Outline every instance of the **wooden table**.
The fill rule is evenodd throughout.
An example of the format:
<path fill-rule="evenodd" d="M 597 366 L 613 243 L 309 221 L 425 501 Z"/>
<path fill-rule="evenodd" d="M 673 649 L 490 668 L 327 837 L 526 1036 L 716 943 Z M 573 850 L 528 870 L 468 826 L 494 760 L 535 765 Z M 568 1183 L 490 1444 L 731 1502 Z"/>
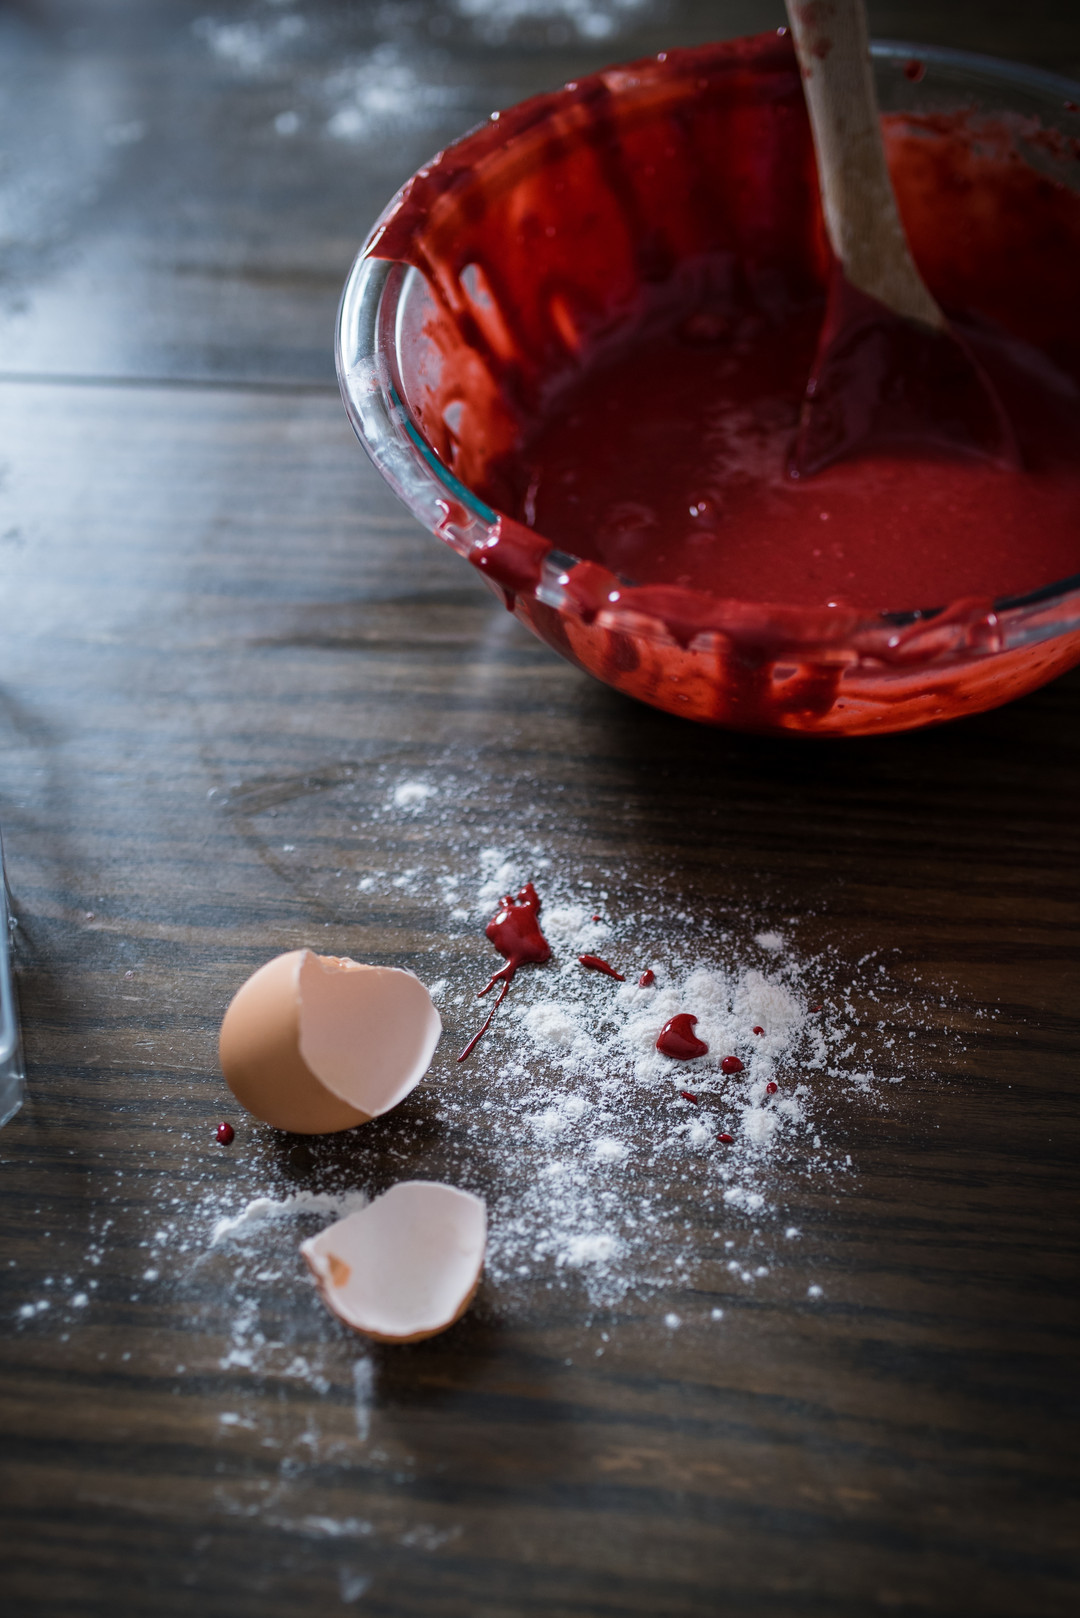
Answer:
<path fill-rule="evenodd" d="M 3 823 L 14 901 L 30 1097 L 0 1138 L 4 1614 L 436 1615 L 974 1614 L 1029 1618 L 1077 1611 L 1076 1392 L 1077 896 L 1080 675 L 961 726 L 856 745 L 792 745 L 697 730 L 621 700 L 543 650 L 398 507 L 351 438 L 331 377 L 334 302 L 355 247 L 384 200 L 427 154 L 491 110 L 604 61 L 780 22 L 777 4 L 594 6 L 613 31 L 590 37 L 583 4 L 506 30 L 451 5 L 113 5 L 104 0 L 29 0 L 1 10 L 0 332 Z M 227 997 L 260 960 L 302 944 L 476 984 L 491 955 L 479 931 L 400 873 L 438 870 L 468 885 L 502 820 L 582 884 L 606 869 L 718 915 L 746 907 L 847 968 L 872 949 L 890 960 L 882 1028 L 905 1037 L 905 1005 L 919 1003 L 921 1053 L 883 1105 L 839 1109 L 833 1139 L 855 1171 L 788 1193 L 800 1236 L 753 1286 L 730 1275 L 701 1213 L 702 1264 L 689 1282 L 599 1307 L 540 1267 L 518 1290 L 489 1286 L 451 1334 L 414 1348 L 363 1350 L 325 1315 L 301 1276 L 290 1228 L 256 1248 L 209 1242 L 208 1210 L 349 1183 L 374 1192 L 404 1176 L 475 1175 L 493 1068 L 452 1062 L 472 1010 L 456 1011 L 430 1077 L 404 1109 L 360 1134 L 317 1143 L 280 1137 L 237 1115 L 216 1068 L 215 1033 Z M 937 4 L 870 5 L 875 33 L 983 49 L 1080 76 L 1080 21 L 1072 4 Z M 445 806 L 425 819 L 386 809 L 401 779 L 433 783 Z M 477 1112 L 468 1130 L 439 1110 L 448 1093 Z M 212 1141 L 223 1115 L 238 1125 L 228 1152 Z"/>

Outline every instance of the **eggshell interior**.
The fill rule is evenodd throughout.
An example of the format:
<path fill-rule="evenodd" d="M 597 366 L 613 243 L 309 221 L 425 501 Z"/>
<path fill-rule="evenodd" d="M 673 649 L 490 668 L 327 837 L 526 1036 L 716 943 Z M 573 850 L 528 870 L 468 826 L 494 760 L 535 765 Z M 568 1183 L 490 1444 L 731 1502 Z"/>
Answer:
<path fill-rule="evenodd" d="M 390 967 L 363 965 L 344 958 L 321 957 L 305 951 L 299 974 L 300 1008 L 299 1049 L 302 1060 L 327 1091 L 373 1118 L 398 1104 L 426 1074 L 441 1032 L 441 1019 L 424 985 L 410 971 Z"/>
<path fill-rule="evenodd" d="M 326 1133 L 350 1128 L 382 1113 L 402 1100 L 426 1072 L 441 1032 L 441 1020 L 425 988 L 412 973 L 394 968 L 362 965 L 346 958 L 320 957 L 305 949 L 275 957 L 250 977 L 233 998 L 223 1020 L 219 1046 L 222 1069 L 232 1092 L 247 1110 L 273 1127 L 299 1133 Z"/>
<path fill-rule="evenodd" d="M 486 1208 L 481 1198 L 439 1182 L 410 1181 L 395 1186 L 364 1208 L 346 1217 L 302 1244 L 301 1250 L 330 1309 L 354 1330 L 387 1341 L 413 1341 L 442 1331 L 462 1315 L 478 1285 L 486 1243 Z"/>

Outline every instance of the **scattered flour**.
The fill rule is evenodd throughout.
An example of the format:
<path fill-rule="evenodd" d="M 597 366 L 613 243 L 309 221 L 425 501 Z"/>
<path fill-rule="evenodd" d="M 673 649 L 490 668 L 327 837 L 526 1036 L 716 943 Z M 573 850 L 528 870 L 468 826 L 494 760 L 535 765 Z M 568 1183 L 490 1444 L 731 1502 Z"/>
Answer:
<path fill-rule="evenodd" d="M 758 1260 L 783 1234 L 803 1196 L 858 1172 L 835 1124 L 843 1108 L 881 1106 L 886 1086 L 899 1083 L 917 1056 L 906 1034 L 880 1017 L 877 989 L 889 980 L 874 951 L 855 964 L 826 953 L 800 953 L 797 928 L 766 925 L 750 911 L 698 914 L 690 896 L 642 890 L 631 870 L 613 866 L 587 880 L 563 876 L 542 837 L 509 845 L 486 841 L 477 827 L 474 880 L 463 876 L 459 845 L 468 837 L 469 779 L 428 764 L 423 775 L 379 767 L 383 808 L 366 809 L 369 847 L 357 886 L 375 916 L 415 900 L 428 912 L 442 900 L 447 942 L 417 969 L 435 986 L 447 1031 L 427 1086 L 428 1134 L 411 1168 L 467 1186 L 489 1202 L 490 1238 L 484 1301 L 499 1313 L 531 1307 L 542 1290 L 582 1289 L 590 1308 L 615 1308 L 626 1296 L 699 1285 L 723 1241 L 757 1254 L 723 1270 L 748 1288 L 764 1280 Z M 554 950 L 549 964 L 521 969 L 490 1030 L 464 1067 L 454 1060 L 489 1008 L 474 997 L 496 961 L 482 933 L 502 897 L 532 880 L 543 898 L 542 927 Z M 688 1063 L 673 1062 L 654 1048 L 660 1027 L 679 1011 L 693 1014 L 709 1054 Z M 405 830 L 420 808 L 431 832 L 455 828 L 454 870 L 415 857 L 422 846 Z M 370 1186 L 387 1168 L 363 1131 L 356 1133 L 356 1184 Z M 622 983 L 580 967 L 578 956 L 598 953 L 626 976 Z M 395 1116 L 404 1142 L 412 1103 Z M 741 1071 L 724 1074 L 721 1060 L 735 1056 Z M 637 982 L 647 966 L 655 976 L 646 989 Z"/>
<path fill-rule="evenodd" d="M 404 809 L 420 807 L 430 798 L 436 796 L 437 789 L 429 783 L 422 780 L 407 779 L 398 783 L 393 790 L 392 801 L 395 808 Z"/>
<path fill-rule="evenodd" d="M 196 36 L 204 41 L 213 56 L 224 64 L 244 74 L 251 75 L 263 72 L 277 60 L 282 52 L 303 36 L 308 28 L 305 19 L 294 13 L 261 20 L 253 18 L 236 22 L 224 21 L 208 16 L 197 19 L 192 26 Z"/>
<path fill-rule="evenodd" d="M 544 25 L 548 39 L 553 43 L 560 43 L 575 34 L 587 40 L 604 40 L 613 38 L 637 15 L 647 8 L 651 0 L 453 0 L 457 12 L 472 24 L 482 39 L 498 44 L 527 25 Z"/>
<path fill-rule="evenodd" d="M 341 1600 L 344 1604 L 349 1605 L 359 1601 L 371 1586 L 372 1576 L 343 1565 L 339 1572 L 339 1592 Z"/>
<path fill-rule="evenodd" d="M 839 1104 L 858 1098 L 873 1105 L 878 1084 L 838 962 L 800 956 L 783 932 L 755 929 L 750 915 L 718 927 L 679 904 L 642 895 L 618 871 L 602 886 L 563 879 L 541 844 L 527 850 L 482 846 L 473 898 L 454 893 L 475 939 L 504 895 L 534 880 L 544 901 L 540 923 L 553 948 L 552 962 L 520 971 L 487 1036 L 461 1071 L 446 1053 L 436 1088 L 440 1119 L 457 1140 L 460 1181 L 487 1197 L 491 1216 L 487 1282 L 493 1307 L 510 1309 L 538 1289 L 582 1287 L 592 1307 L 615 1307 L 626 1295 L 697 1284 L 715 1243 L 701 1232 L 708 1220 L 757 1253 L 789 1227 L 785 1207 L 809 1182 L 829 1182 L 854 1172 L 850 1154 L 831 1151 L 826 1132 Z M 461 966 L 444 953 L 441 1001 L 459 1050 L 486 1012 Z M 689 1063 L 676 1062 L 655 1050 L 660 1027 L 679 1011 L 693 1014 L 709 1054 Z M 599 952 L 626 976 L 623 984 L 580 967 L 577 956 Z M 769 1266 L 745 1261 L 724 1270 L 750 1288 L 769 1276 Z M 723 1058 L 738 1057 L 742 1070 L 724 1074 Z M 387 874 L 381 885 L 403 891 L 402 878 Z M 649 988 L 637 982 L 647 965 L 655 975 Z"/>
<path fill-rule="evenodd" d="M 546 1001 L 528 1008 L 521 1019 L 526 1031 L 539 1043 L 567 1050 L 571 1049 L 581 1036 L 581 1029 L 572 1015 L 561 1004 Z"/>
<path fill-rule="evenodd" d="M 672 876 L 643 885 L 628 860 L 562 872 L 565 823 L 545 837 L 539 814 L 498 796 L 503 778 L 403 748 L 396 761 L 372 767 L 360 798 L 361 765 L 344 770 L 328 834 L 341 852 L 308 877 L 318 898 L 351 910 L 358 927 L 394 928 L 402 916 L 432 947 L 407 960 L 437 996 L 446 1031 L 429 1076 L 402 1107 L 368 1127 L 324 1138 L 290 1139 L 237 1116 L 237 1141 L 227 1154 L 213 1146 L 207 1098 L 223 1096 L 203 1074 L 190 1094 L 188 1177 L 125 1161 L 110 1168 L 112 1190 L 95 1199 L 81 1267 L 42 1278 L 13 1310 L 19 1332 L 61 1334 L 93 1320 L 99 1269 L 127 1277 L 130 1300 L 165 1303 L 192 1323 L 202 1362 L 187 1367 L 216 1387 L 214 1428 L 223 1470 L 215 1498 L 222 1513 L 261 1516 L 292 1536 L 349 1547 L 369 1540 L 430 1552 L 448 1525 L 351 1518 L 323 1481 L 336 1464 L 371 1466 L 407 1479 L 412 1460 L 380 1410 L 375 1380 L 380 1357 L 318 1304 L 298 1243 L 400 1178 L 440 1178 L 483 1195 L 489 1208 L 489 1256 L 470 1331 L 486 1331 L 486 1321 L 558 1318 L 574 1326 L 592 1358 L 611 1351 L 622 1318 L 663 1334 L 726 1331 L 741 1302 L 757 1297 L 788 1310 L 826 1307 L 826 1279 L 802 1235 L 812 1210 L 857 1177 L 861 1124 L 873 1109 L 889 1106 L 893 1086 L 933 1061 L 933 1042 L 909 1037 L 942 1026 L 940 989 L 923 1001 L 872 952 L 857 961 L 814 947 L 811 920 L 733 904 L 711 911 Z M 482 930 L 502 897 L 530 879 L 539 889 L 552 961 L 522 969 L 475 1054 L 461 1066 L 455 1059 L 489 1007 L 475 995 L 498 961 Z M 655 1051 L 658 1029 L 678 1011 L 693 1014 L 709 1054 L 682 1064 Z M 275 806 L 271 841 L 298 848 L 310 798 Z M 581 954 L 599 954 L 626 976 L 623 983 L 578 965 Z M 362 1600 L 360 1549 L 342 1585 Z M 329 930 L 311 935 L 323 949 L 355 948 Z M 532 825 L 511 844 L 498 839 L 506 823 Z M 738 1056 L 741 1071 L 724 1073 L 723 1057 Z"/>
<path fill-rule="evenodd" d="M 214 1226 L 210 1236 L 210 1247 L 240 1233 L 249 1233 L 251 1228 L 268 1222 L 294 1218 L 301 1213 L 318 1213 L 326 1215 L 325 1223 L 329 1223 L 367 1205 L 368 1197 L 362 1190 L 339 1194 L 304 1192 L 280 1199 L 261 1196 L 252 1200 L 236 1215 L 219 1219 Z"/>
<path fill-rule="evenodd" d="M 462 92 L 441 82 L 431 72 L 422 77 L 412 59 L 406 57 L 393 42 L 383 42 L 367 55 L 353 58 L 322 80 L 319 93 L 327 109 L 325 132 L 334 139 L 355 142 L 391 128 L 423 127 L 462 102 Z"/>
<path fill-rule="evenodd" d="M 191 26 L 216 62 L 246 79 L 282 85 L 290 101 L 272 118 L 275 134 L 288 139 L 309 127 L 334 140 L 353 143 L 384 138 L 389 132 L 421 131 L 457 108 L 471 105 L 468 88 L 445 83 L 446 62 L 416 39 L 406 48 L 387 37 L 365 52 L 350 51 L 344 41 L 339 51 L 327 51 L 325 33 L 349 33 L 344 19 L 321 18 L 313 25 L 295 11 L 282 13 L 277 8 L 236 21 L 203 16 Z M 312 32 L 318 35 L 319 56 L 337 63 L 330 72 L 315 72 L 303 59 Z"/>

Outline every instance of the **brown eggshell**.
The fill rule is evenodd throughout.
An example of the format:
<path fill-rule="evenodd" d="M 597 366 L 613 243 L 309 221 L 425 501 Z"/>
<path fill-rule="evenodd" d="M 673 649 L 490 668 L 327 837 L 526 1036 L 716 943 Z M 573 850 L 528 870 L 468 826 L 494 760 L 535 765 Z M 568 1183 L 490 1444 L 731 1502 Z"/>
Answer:
<path fill-rule="evenodd" d="M 427 1071 L 442 1024 L 425 988 L 413 974 L 396 968 L 365 966 L 344 958 L 318 956 L 306 949 L 276 957 L 258 970 L 237 992 L 223 1018 L 219 1046 L 222 1069 L 231 1091 L 248 1111 L 276 1128 L 301 1133 L 326 1133 L 350 1128 L 384 1112 L 404 1098 Z"/>
<path fill-rule="evenodd" d="M 438 1182 L 400 1182 L 364 1208 L 353 1213 L 302 1244 L 300 1250 L 328 1307 L 349 1327 L 363 1336 L 386 1342 L 415 1342 L 445 1330 L 463 1315 L 475 1293 L 483 1265 L 486 1242 L 486 1208 L 480 1197 Z"/>

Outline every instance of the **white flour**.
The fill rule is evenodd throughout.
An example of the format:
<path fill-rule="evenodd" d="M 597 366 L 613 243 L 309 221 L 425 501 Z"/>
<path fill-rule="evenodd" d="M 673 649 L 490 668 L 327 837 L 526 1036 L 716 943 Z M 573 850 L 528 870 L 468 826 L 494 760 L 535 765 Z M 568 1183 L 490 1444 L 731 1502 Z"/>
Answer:
<path fill-rule="evenodd" d="M 479 111 L 471 85 L 461 81 L 460 62 L 448 57 L 440 45 L 454 33 L 487 47 L 613 41 L 648 10 L 651 0 L 448 0 L 447 8 L 420 13 L 406 6 L 381 6 L 358 30 L 324 12 L 309 19 L 302 5 L 288 0 L 265 0 L 241 20 L 206 15 L 193 21 L 192 30 L 220 71 L 281 89 L 282 103 L 269 122 L 276 135 L 289 140 L 303 131 L 348 144 L 382 143 L 392 136 L 411 136 L 458 116 L 466 126 L 475 122 Z M 372 30 L 377 37 L 365 51 L 355 47 Z M 331 70 L 315 65 L 333 61 Z"/>
<path fill-rule="evenodd" d="M 270 1221 L 288 1220 L 301 1213 L 318 1213 L 326 1215 L 329 1220 L 336 1220 L 365 1206 L 369 1199 L 364 1192 L 346 1193 L 342 1195 L 303 1192 L 278 1200 L 263 1196 L 252 1199 L 237 1216 L 219 1219 L 210 1236 L 210 1246 L 215 1246 L 226 1239 L 243 1234 Z"/>
<path fill-rule="evenodd" d="M 233 69 L 248 75 L 258 74 L 275 64 L 306 33 L 306 23 L 303 17 L 293 12 L 263 20 L 251 18 L 240 21 L 227 21 L 208 16 L 196 20 L 192 25 L 194 34 L 202 40 L 216 59 Z"/>
<path fill-rule="evenodd" d="M 615 38 L 636 15 L 647 9 L 651 0 L 453 0 L 456 11 L 471 23 L 482 39 L 498 44 L 524 27 L 542 25 L 551 43 L 561 43 L 576 35 L 582 39 L 599 41 Z"/>
<path fill-rule="evenodd" d="M 334 139 L 355 142 L 396 130 L 419 129 L 437 121 L 465 101 L 462 91 L 441 81 L 436 62 L 404 54 L 396 44 L 386 40 L 366 55 L 353 57 L 320 81 L 317 93 L 325 115 L 324 132 Z"/>

